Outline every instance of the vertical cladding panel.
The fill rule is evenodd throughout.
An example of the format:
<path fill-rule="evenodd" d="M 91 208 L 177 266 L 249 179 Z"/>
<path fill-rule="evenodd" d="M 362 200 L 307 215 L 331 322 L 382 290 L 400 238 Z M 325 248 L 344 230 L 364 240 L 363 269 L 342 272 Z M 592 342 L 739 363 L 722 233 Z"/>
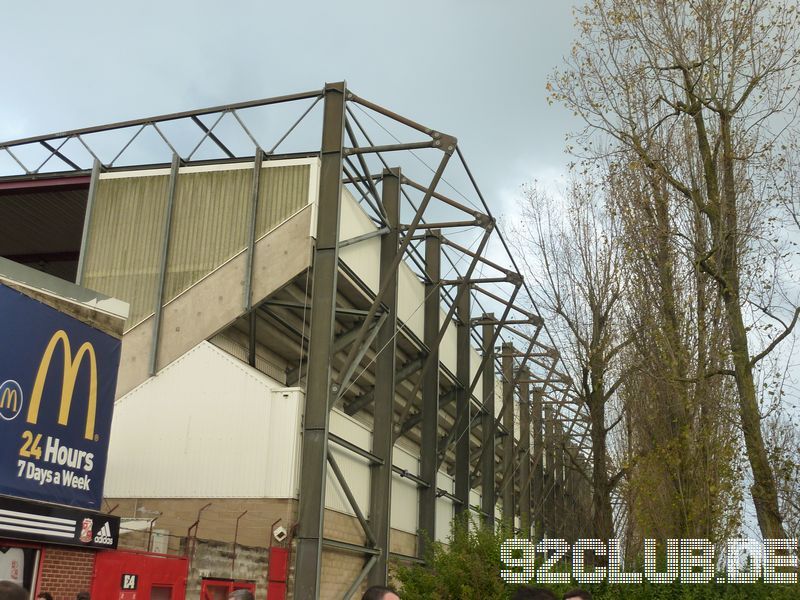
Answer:
<path fill-rule="evenodd" d="M 391 514 L 391 528 L 415 534 L 417 530 L 419 517 L 418 512 L 419 503 L 417 502 L 418 490 L 416 484 L 409 479 L 403 477 L 397 473 L 393 473 L 392 485 Z M 417 476 L 419 472 L 419 459 L 409 452 L 395 445 L 393 456 L 393 464 L 405 470 Z"/>
<path fill-rule="evenodd" d="M 455 374 L 457 365 L 457 346 L 455 321 L 451 319 L 447 324 L 447 328 L 439 349 L 441 363 Z M 447 313 L 442 312 L 440 316 L 440 322 L 443 323 Z"/>
<path fill-rule="evenodd" d="M 424 339 L 424 315 L 425 287 L 420 281 L 417 275 L 405 264 L 401 264 L 398 273 L 398 316 L 405 326 L 419 339 Z"/>
<path fill-rule="evenodd" d="M 155 170 L 101 175 L 90 225 L 83 285 L 131 304 L 127 328 L 134 326 L 152 313 L 157 289 L 169 179 L 169 170 Z M 231 168 L 201 167 L 182 168 L 177 182 L 165 288 L 165 301 L 169 301 L 245 248 L 252 183 L 252 165 Z M 312 164 L 276 165 L 267 164 L 262 168 L 256 234 L 260 237 L 308 205 Z"/>
<path fill-rule="evenodd" d="M 472 384 L 472 381 L 479 372 L 481 365 L 483 355 L 476 352 L 473 350 L 470 354 L 470 380 L 467 385 Z M 482 405 L 485 400 L 482 396 L 482 383 L 483 379 L 482 374 L 478 376 L 477 382 L 473 390 L 473 397 L 477 398 Z"/>
<path fill-rule="evenodd" d="M 471 506 L 480 507 L 481 505 L 481 496 L 479 492 L 473 489 L 474 490 L 470 490 L 469 501 Z"/>
<path fill-rule="evenodd" d="M 330 448 L 333 455 L 345 477 L 351 490 L 363 513 L 368 516 L 370 487 L 370 470 L 369 463 L 363 458 L 331 442 Z M 342 413 L 338 410 L 332 410 L 330 418 L 330 431 L 339 436 L 362 448 L 367 449 L 371 448 L 371 433 L 365 426 Z M 326 495 L 326 508 L 346 513 L 351 515 L 355 514 L 331 468 L 328 468 Z"/>
<path fill-rule="evenodd" d="M 253 174 L 252 169 L 227 170 L 181 173 L 178 179 L 173 211 L 164 301 L 167 302 L 175 297 L 245 248 L 249 208 Z"/>
<path fill-rule="evenodd" d="M 452 523 L 454 516 L 454 503 L 448 498 L 443 496 L 436 499 L 436 516 L 435 541 L 445 542 L 450 538 Z M 437 483 L 438 487 L 450 493 L 454 493 L 454 479 L 440 471 L 437 475 Z"/>
<path fill-rule="evenodd" d="M 131 327 L 152 313 L 158 282 L 158 273 L 163 237 L 163 222 L 168 190 L 169 176 L 165 174 L 147 177 L 99 178 L 89 231 L 83 286 L 130 303 L 130 313 L 126 327 Z"/>
<path fill-rule="evenodd" d="M 299 490 L 299 476 L 302 411 L 304 404 L 304 391 L 298 387 L 271 390 L 269 422 L 259 425 L 265 428 L 264 435 L 269 438 L 267 455 L 265 459 L 267 476 L 264 481 L 264 495 L 268 496 L 274 480 L 281 482 L 279 487 L 291 491 L 291 497 L 297 497 Z"/>
<path fill-rule="evenodd" d="M 256 226 L 256 237 L 259 238 L 292 215 L 308 204 L 311 166 L 307 164 L 279 167 L 269 167 L 268 163 L 261 171 Z"/>

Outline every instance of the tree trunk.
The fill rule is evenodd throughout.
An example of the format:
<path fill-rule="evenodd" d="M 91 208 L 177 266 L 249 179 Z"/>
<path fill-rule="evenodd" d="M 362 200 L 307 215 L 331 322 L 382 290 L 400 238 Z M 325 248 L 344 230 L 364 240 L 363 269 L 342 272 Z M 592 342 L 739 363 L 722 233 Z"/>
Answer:
<path fill-rule="evenodd" d="M 716 243 L 719 250 L 719 285 L 726 313 L 730 345 L 740 406 L 740 417 L 746 449 L 754 480 L 751 491 L 761 533 L 765 539 L 786 537 L 779 510 L 777 488 L 774 476 L 767 454 L 761 429 L 761 419 L 755 387 L 746 331 L 740 304 L 738 225 L 734 171 L 734 157 L 730 120 L 721 117 L 723 186 L 720 202 L 720 227 L 715 228 L 719 235 Z"/>
<path fill-rule="evenodd" d="M 614 530 L 610 496 L 611 492 L 606 455 L 606 438 L 607 434 L 604 422 L 592 415 L 592 442 L 593 458 L 592 481 L 593 494 L 592 505 L 592 513 L 594 517 L 594 534 L 598 539 L 607 540 L 614 538 Z"/>
<path fill-rule="evenodd" d="M 605 421 L 605 387 L 603 381 L 603 367 L 595 349 L 589 358 L 590 380 L 591 388 L 588 394 L 588 402 L 591 419 L 591 433 L 593 456 L 592 483 L 593 493 L 592 509 L 594 529 L 594 534 L 598 539 L 607 540 L 614 538 L 614 529 L 611 505 L 611 483 L 608 471 L 607 454 L 607 431 Z M 595 318 L 595 326 L 595 339 L 599 339 L 599 319 Z M 599 317 L 599 312 L 594 309 L 593 314 Z"/>

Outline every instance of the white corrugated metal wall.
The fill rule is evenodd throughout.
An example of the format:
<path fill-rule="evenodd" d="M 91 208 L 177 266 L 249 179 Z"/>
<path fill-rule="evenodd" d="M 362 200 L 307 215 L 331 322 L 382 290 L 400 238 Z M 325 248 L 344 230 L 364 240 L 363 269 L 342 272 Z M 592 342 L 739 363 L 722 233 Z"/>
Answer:
<path fill-rule="evenodd" d="M 297 498 L 303 392 L 297 388 L 283 388 L 280 383 L 250 367 L 208 342 L 204 342 L 116 402 L 104 495 L 111 498 Z M 418 496 L 416 484 L 395 473 L 393 483 L 391 525 L 396 529 L 414 534 L 418 527 Z M 364 459 L 333 444 L 331 449 L 360 507 L 368 515 L 370 480 L 370 468 Z M 337 410 L 333 410 L 330 423 L 332 432 L 364 448 L 372 447 L 370 428 Z M 354 513 L 335 477 L 329 471 L 325 507 L 348 514 Z M 446 539 L 453 513 L 452 501 L 441 497 L 438 501 L 437 539 Z M 395 447 L 394 464 L 419 476 L 419 458 L 407 449 Z M 452 493 L 453 479 L 440 471 L 439 486 Z"/>

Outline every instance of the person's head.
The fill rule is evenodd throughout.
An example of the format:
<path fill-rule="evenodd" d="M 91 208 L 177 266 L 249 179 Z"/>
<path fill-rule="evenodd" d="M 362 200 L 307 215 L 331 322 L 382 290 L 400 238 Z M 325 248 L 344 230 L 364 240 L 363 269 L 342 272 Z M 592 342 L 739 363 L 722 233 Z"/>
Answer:
<path fill-rule="evenodd" d="M 90 600 L 90 596 L 89 592 L 83 591 L 84 592 L 79 592 L 76 597 L 76 600 Z"/>
<path fill-rule="evenodd" d="M 368 588 L 362 597 L 362 600 L 399 600 L 399 596 L 390 588 L 383 586 L 373 586 Z"/>
<path fill-rule="evenodd" d="M 46 592 L 40 592 L 36 595 L 37 600 L 53 600 L 53 597 L 50 593 Z"/>
<path fill-rule="evenodd" d="M 227 600 L 254 600 L 254 595 L 249 590 L 239 589 L 241 590 L 236 590 L 230 593 Z"/>
<path fill-rule="evenodd" d="M 8 581 L 0 581 L 0 600 L 28 600 L 29 596 L 27 591 L 22 587 L 15 583 Z"/>
<path fill-rule="evenodd" d="M 512 600 L 557 600 L 557 599 L 553 592 L 545 588 L 533 588 L 525 586 L 518 589 L 512 598 Z"/>
<path fill-rule="evenodd" d="M 563 596 L 563 600 L 592 600 L 592 596 L 591 593 L 583 589 L 577 588 L 566 592 Z"/>

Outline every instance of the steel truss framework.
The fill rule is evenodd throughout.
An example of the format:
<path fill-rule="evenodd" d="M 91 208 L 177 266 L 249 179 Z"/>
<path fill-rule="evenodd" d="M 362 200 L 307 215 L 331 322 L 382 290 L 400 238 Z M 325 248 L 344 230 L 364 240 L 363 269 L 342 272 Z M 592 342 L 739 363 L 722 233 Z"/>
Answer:
<path fill-rule="evenodd" d="M 91 174 L 83 247 L 91 214 L 94 184 L 100 172 L 143 167 L 143 160 L 129 157 L 138 141 L 144 143 L 149 165 L 171 165 L 171 191 L 180 165 L 265 160 L 289 156 L 319 156 L 321 162 L 316 234 L 309 303 L 306 289 L 297 300 L 269 299 L 259 306 L 250 306 L 249 279 L 243 303 L 251 322 L 250 364 L 255 366 L 254 339 L 257 319 L 265 316 L 281 322 L 281 315 L 310 317 L 310 334 L 299 332 L 300 359 L 287 375 L 290 386 L 305 378 L 306 390 L 296 562 L 295 598 L 318 598 L 323 548 L 364 555 L 364 567 L 344 597 L 351 597 L 365 579 L 374 584 L 386 583 L 389 553 L 391 487 L 393 472 L 409 479 L 419 487 L 419 559 L 425 554 L 425 540 L 435 538 L 436 500 L 443 495 L 452 500 L 459 514 L 471 509 L 490 525 L 495 523 L 495 505 L 501 499 L 503 520 L 512 526 L 518 516 L 524 535 L 564 535 L 563 519 L 587 496 L 586 466 L 591 460 L 585 407 L 578 405 L 558 353 L 455 137 L 405 118 L 353 94 L 344 83 L 332 83 L 321 90 L 118 123 L 1 143 L 0 154 L 7 158 L 1 181 L 59 178 Z M 325 481 L 331 471 L 364 531 L 364 546 L 324 538 Z M 399 265 L 407 264 L 425 286 L 423 340 L 397 320 Z M 378 292 L 367 289 L 339 259 L 340 249 L 380 237 L 380 279 Z M 332 444 L 363 457 L 372 465 L 369 512 L 359 505 L 330 448 Z M 373 447 L 366 450 L 329 432 L 329 415 L 335 405 L 349 414 L 372 412 Z M 376 232 L 344 240 L 338 239 L 343 187 L 349 190 L 376 225 Z M 252 111 L 291 105 L 300 115 L 269 144 L 263 144 Z M 391 455 L 397 442 L 411 439 L 420 452 L 420 471 L 417 477 L 394 465 Z M 276 153 L 312 120 L 321 131 L 321 146 L 308 143 L 299 153 Z M 450 326 L 456 327 L 457 353 L 455 374 L 440 364 L 440 346 Z M 343 277 L 362 290 L 368 305 L 358 308 L 343 304 L 337 291 Z M 437 487 L 436 474 L 443 467 L 455 477 L 455 493 Z M 252 271 L 255 217 L 250 215 L 248 271 Z M 156 322 L 160 316 L 167 248 L 162 251 L 162 289 L 156 302 Z M 470 349 L 477 349 L 482 361 L 473 376 L 470 366 Z M 481 506 L 470 506 L 470 490 L 480 491 Z M 496 406 L 495 381 L 502 381 L 502 401 Z M 253 198 L 258 198 L 259 168 L 254 169 Z M 150 365 L 154 373 L 158 341 L 154 341 Z M 373 385 L 364 385 L 361 378 L 369 371 Z M 463 195 L 447 177 L 470 191 Z M 336 332 L 343 320 L 350 329 Z"/>

